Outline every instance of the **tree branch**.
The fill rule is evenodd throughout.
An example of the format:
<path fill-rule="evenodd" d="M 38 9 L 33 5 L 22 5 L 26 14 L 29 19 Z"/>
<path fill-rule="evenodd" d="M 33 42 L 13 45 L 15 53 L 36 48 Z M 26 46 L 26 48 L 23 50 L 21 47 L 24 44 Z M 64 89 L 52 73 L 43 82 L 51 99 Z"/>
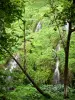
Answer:
<path fill-rule="evenodd" d="M 24 28 L 24 68 L 26 71 L 26 22 L 25 18 L 23 22 Z M 24 9 L 24 15 L 25 13 L 25 7 Z"/>
<path fill-rule="evenodd" d="M 43 96 L 47 98 L 51 98 L 52 97 L 48 94 L 42 91 L 37 85 L 34 81 L 26 71 L 26 69 L 25 71 L 21 65 L 10 52 L 10 51 L 5 48 L 6 47 L 1 46 L 12 58 L 18 65 L 22 71 L 26 76 L 33 85 L 37 90 L 37 91 L 43 95 Z"/>

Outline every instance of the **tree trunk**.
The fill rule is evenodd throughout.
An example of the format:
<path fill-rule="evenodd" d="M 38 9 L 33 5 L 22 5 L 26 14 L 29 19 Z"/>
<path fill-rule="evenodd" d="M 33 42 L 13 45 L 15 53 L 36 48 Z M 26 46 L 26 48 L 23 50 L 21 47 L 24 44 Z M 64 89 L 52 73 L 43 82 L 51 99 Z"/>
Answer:
<path fill-rule="evenodd" d="M 24 31 L 24 68 L 26 71 L 26 37 L 25 39 L 26 35 L 25 29 L 26 27 L 26 21 L 23 21 L 24 29 L 23 33 Z"/>
<path fill-rule="evenodd" d="M 70 44 L 71 32 L 72 34 L 71 29 L 71 22 L 69 22 L 69 29 L 68 33 L 66 46 L 65 53 L 65 62 L 64 75 L 64 98 L 67 98 L 68 96 L 67 86 L 68 84 L 68 67 L 69 55 L 69 48 Z"/>

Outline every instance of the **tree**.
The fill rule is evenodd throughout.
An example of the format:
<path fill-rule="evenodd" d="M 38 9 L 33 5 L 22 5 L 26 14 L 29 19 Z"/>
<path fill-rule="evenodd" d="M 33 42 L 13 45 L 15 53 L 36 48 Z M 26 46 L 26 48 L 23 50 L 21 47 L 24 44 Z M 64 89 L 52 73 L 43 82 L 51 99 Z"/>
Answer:
<path fill-rule="evenodd" d="M 69 50 L 71 37 L 72 32 L 74 32 L 75 30 L 75 29 L 72 28 L 73 20 L 74 15 L 75 15 L 73 11 L 72 13 L 72 8 L 69 9 L 71 9 L 70 14 L 71 12 L 70 18 L 68 20 L 69 26 L 67 40 L 65 50 L 65 62 L 64 75 L 64 98 L 67 98 L 68 96 L 67 92 L 68 94 L 67 90 L 68 78 L 68 66 L 69 54 Z M 73 0 L 73 5 L 72 3 L 71 8 L 72 6 L 74 11 L 74 3 L 75 5 L 74 1 L 75 0 Z"/>
<path fill-rule="evenodd" d="M 74 0 L 73 1 L 71 0 L 70 1 L 68 0 L 67 1 L 63 2 L 65 1 L 61 1 L 63 5 L 63 7 L 62 11 L 58 11 L 58 10 L 57 6 L 58 8 L 57 2 L 58 1 L 54 2 L 54 6 L 52 2 L 51 6 L 54 13 L 54 18 L 55 20 L 54 21 L 56 22 L 56 26 L 57 26 L 59 32 L 60 38 L 62 41 L 63 46 L 65 54 L 65 59 L 64 74 L 64 98 L 67 98 L 68 96 L 67 88 L 68 82 L 68 67 L 69 55 L 69 51 L 71 36 L 72 32 L 74 32 L 75 30 L 75 28 L 73 28 L 73 24 L 75 23 L 74 17 L 75 15 L 74 10 L 75 8 L 74 7 L 75 3 Z M 63 37 L 60 30 L 59 25 L 60 23 L 60 27 L 62 23 L 63 24 L 62 22 L 65 22 L 63 21 L 67 21 L 68 25 L 69 24 L 67 37 L 66 42 L 65 44 L 65 40 L 64 42 Z M 57 19 L 59 19 L 60 17 L 61 21 Z M 59 2 L 60 4 L 60 1 Z M 57 20 L 59 21 L 56 21 Z"/>
<path fill-rule="evenodd" d="M 20 15 L 22 16 L 19 15 L 19 12 L 18 14 L 19 16 L 17 16 L 15 17 L 19 20 L 20 19 L 22 21 L 23 25 L 23 30 L 20 26 L 20 30 L 21 28 L 24 34 L 24 66 L 22 67 L 21 65 L 14 57 L 10 52 L 9 49 L 10 51 L 9 46 L 7 49 L 6 46 L 8 46 L 7 41 L 8 40 L 4 41 L 4 46 L 3 43 L 2 45 L 3 41 L 0 42 L 1 51 L 4 51 L 5 50 L 15 61 L 18 65 L 22 71 L 30 81 L 37 90 L 44 96 L 48 98 L 50 98 L 50 95 L 46 93 L 43 92 L 45 91 L 42 91 L 34 81 L 27 72 L 26 69 L 26 37 L 25 39 L 26 35 L 25 30 L 26 25 L 25 27 L 26 21 L 27 20 L 23 17 L 25 17 L 25 5 L 22 5 L 21 8 L 23 6 L 24 8 L 20 9 L 24 12 L 21 14 L 24 14 L 24 16 Z M 23 0 L 22 3 L 23 4 L 25 4 L 27 2 Z M 9 40 L 8 43 L 10 43 Z M 13 12 L 12 15 L 14 14 Z M 6 34 L 5 37 L 6 39 Z M 23 11 L 23 9 L 24 9 L 24 10 Z M 6 11 L 7 11 L 7 10 L 6 9 Z M 8 18 L 8 17 L 7 16 L 7 18 Z M 12 16 L 12 18 L 13 18 L 13 17 Z M 1 37 L 1 39 L 2 39 L 2 38 Z M 8 38 L 7 37 L 7 39 L 8 39 Z M 12 44 L 12 43 L 11 42 L 11 44 Z"/>

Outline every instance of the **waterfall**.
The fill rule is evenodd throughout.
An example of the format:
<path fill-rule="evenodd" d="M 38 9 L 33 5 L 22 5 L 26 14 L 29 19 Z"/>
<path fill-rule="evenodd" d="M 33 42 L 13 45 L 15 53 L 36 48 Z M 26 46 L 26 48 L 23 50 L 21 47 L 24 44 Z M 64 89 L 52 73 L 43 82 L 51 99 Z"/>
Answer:
<path fill-rule="evenodd" d="M 60 78 L 59 65 L 60 62 L 58 56 L 56 54 L 56 62 L 54 74 L 53 78 L 54 82 L 54 84 L 58 84 L 60 82 Z M 56 52 L 58 52 L 60 49 L 60 42 L 59 42 L 56 48 Z"/>
<path fill-rule="evenodd" d="M 69 27 L 69 23 L 67 22 L 66 21 L 65 29 L 68 33 Z"/>
<path fill-rule="evenodd" d="M 35 32 L 38 32 L 42 27 L 41 22 L 39 21 L 36 26 Z"/>
<path fill-rule="evenodd" d="M 56 67 L 54 73 L 54 84 L 55 84 L 59 83 L 60 79 L 60 75 L 59 68 L 59 59 L 57 59 L 56 62 Z"/>
<path fill-rule="evenodd" d="M 18 67 L 17 66 L 17 63 L 12 59 L 11 59 L 8 64 L 8 65 L 10 72 L 12 72 L 14 68 Z M 19 54 L 16 54 L 15 57 L 16 60 L 19 60 Z"/>
<path fill-rule="evenodd" d="M 5 88 L 8 90 L 14 90 L 14 86 L 12 86 L 11 82 L 13 82 L 13 77 L 11 73 L 12 73 L 15 68 L 17 68 L 18 65 L 17 64 L 13 59 L 10 59 L 7 64 L 5 69 L 6 71 L 10 71 L 10 72 L 6 78 L 5 77 L 5 82 L 6 80 L 7 84 L 10 84 Z M 14 58 L 19 61 L 20 55 L 18 54 L 12 56 L 16 57 Z"/>
<path fill-rule="evenodd" d="M 69 24 L 66 20 L 64 27 L 63 25 L 62 30 L 68 32 L 69 28 Z"/>

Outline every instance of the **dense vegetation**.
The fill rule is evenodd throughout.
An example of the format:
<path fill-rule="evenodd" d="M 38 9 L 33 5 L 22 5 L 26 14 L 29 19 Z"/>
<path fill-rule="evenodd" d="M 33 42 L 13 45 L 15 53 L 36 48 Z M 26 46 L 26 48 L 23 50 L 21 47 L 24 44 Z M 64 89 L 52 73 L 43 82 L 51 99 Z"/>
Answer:
<path fill-rule="evenodd" d="M 75 67 L 74 69 L 75 61 L 75 31 L 75 18 L 74 20 L 75 14 L 75 1 L 73 0 L 22 0 L 0 0 L 0 100 L 52 100 L 63 100 L 63 98 L 69 99 L 70 100 L 74 100 L 75 96 Z M 57 77 L 56 75 L 55 77 L 56 73 L 55 71 L 57 71 Z"/>

